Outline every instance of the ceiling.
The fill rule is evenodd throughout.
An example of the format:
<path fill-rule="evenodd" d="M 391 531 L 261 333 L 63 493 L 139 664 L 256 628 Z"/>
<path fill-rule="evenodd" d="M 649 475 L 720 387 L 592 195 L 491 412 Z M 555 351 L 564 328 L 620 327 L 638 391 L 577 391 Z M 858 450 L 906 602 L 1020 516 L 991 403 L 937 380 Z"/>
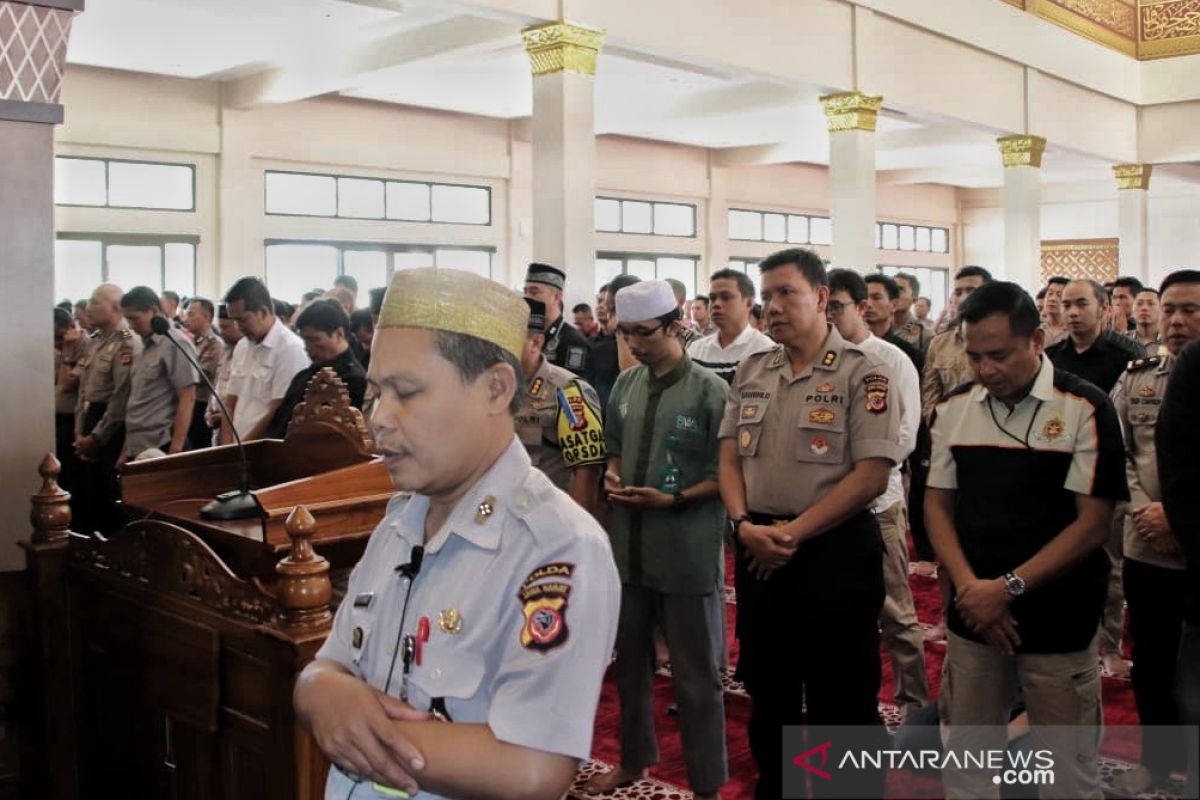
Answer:
<path fill-rule="evenodd" d="M 531 75 L 518 31 L 531 20 L 486 13 L 444 0 L 93 0 L 75 21 L 69 45 L 68 63 L 188 78 L 227 81 L 236 104 L 248 106 L 334 93 L 349 97 L 509 119 L 531 115 Z M 596 78 L 596 128 L 598 134 L 617 134 L 719 149 L 719 159 L 728 164 L 799 162 L 828 163 L 828 136 L 818 99 L 826 87 L 787 85 L 758 76 L 670 60 L 610 45 L 601 53 Z M 882 180 L 897 183 L 942 183 L 972 188 L 1001 186 L 1002 174 L 993 131 L 925 117 L 910 110 L 884 108 L 878 124 L 877 164 Z M 1051 148 L 1044 165 L 1044 180 L 1053 183 L 1108 179 L 1107 162 Z"/>

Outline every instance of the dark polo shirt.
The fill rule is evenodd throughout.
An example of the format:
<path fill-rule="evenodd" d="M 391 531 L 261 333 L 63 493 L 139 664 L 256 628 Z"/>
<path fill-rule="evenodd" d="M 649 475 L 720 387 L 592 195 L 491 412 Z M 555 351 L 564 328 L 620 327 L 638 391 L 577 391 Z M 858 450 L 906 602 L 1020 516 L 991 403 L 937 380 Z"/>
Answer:
<path fill-rule="evenodd" d="M 1107 394 L 1111 392 L 1130 361 L 1146 357 L 1145 348 L 1129 337 L 1109 331 L 1104 331 L 1091 347 L 1081 353 L 1077 351 L 1070 337 L 1048 348 L 1046 352 L 1057 369 L 1073 374 L 1095 385 Z"/>

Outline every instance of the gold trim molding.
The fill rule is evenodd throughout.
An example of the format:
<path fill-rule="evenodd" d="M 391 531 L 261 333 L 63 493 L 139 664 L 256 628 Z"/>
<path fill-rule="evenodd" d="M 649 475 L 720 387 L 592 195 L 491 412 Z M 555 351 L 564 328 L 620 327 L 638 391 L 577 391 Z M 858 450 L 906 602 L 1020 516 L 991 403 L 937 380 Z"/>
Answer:
<path fill-rule="evenodd" d="M 1134 3 L 1121 0 L 1035 0 L 1030 4 L 1037 16 L 1093 41 L 1134 58 L 1138 56 L 1137 29 L 1138 10 Z"/>
<path fill-rule="evenodd" d="M 1128 190 L 1133 189 L 1148 190 L 1153 166 L 1152 164 L 1125 164 L 1113 166 L 1112 169 L 1117 182 L 1118 190 Z"/>
<path fill-rule="evenodd" d="M 533 26 L 522 31 L 525 48 L 530 59 L 531 71 L 534 76 L 564 72 L 569 72 L 590 76 L 595 76 L 597 59 L 605 34 L 604 30 L 558 21 Z"/>
<path fill-rule="evenodd" d="M 1151 59 L 1200 53 L 1200 6 L 1193 0 L 1138 0 L 1138 55 L 1140 59 Z"/>
<path fill-rule="evenodd" d="M 828 129 L 830 133 L 854 130 L 874 132 L 876 128 L 878 112 L 882 106 L 883 97 L 868 95 L 860 91 L 853 91 L 821 96 L 820 100 L 827 118 Z"/>
<path fill-rule="evenodd" d="M 1024 166 L 1040 168 L 1046 141 L 1044 137 L 1029 135 L 1011 135 L 997 138 L 997 140 L 1004 167 L 1013 167 Z"/>

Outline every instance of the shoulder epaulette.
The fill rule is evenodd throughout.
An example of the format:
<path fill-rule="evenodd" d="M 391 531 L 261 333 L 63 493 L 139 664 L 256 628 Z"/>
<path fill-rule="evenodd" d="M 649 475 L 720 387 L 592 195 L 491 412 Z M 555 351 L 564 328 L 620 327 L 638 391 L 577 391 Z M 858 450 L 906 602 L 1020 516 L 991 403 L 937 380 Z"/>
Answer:
<path fill-rule="evenodd" d="M 132 329 L 124 328 L 119 328 L 118 333 L 119 337 L 123 339 L 131 339 L 133 335 Z"/>
<path fill-rule="evenodd" d="M 1150 357 L 1141 358 L 1128 362 L 1127 367 L 1127 371 L 1134 372 L 1148 367 L 1160 365 L 1163 360 L 1161 356 L 1148 356 Z"/>

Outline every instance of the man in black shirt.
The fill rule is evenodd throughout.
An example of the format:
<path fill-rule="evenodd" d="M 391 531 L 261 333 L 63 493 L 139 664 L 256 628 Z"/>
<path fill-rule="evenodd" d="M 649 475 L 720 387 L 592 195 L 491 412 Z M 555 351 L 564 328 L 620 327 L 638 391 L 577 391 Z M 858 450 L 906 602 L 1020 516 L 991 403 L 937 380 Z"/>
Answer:
<path fill-rule="evenodd" d="M 1145 349 L 1133 339 L 1104 329 L 1104 322 L 1109 313 L 1109 304 L 1106 291 L 1095 281 L 1083 279 L 1071 281 L 1063 290 L 1062 307 L 1068 333 L 1068 338 L 1048 348 L 1046 352 L 1056 368 L 1073 374 L 1090 382 L 1107 394 L 1111 391 L 1131 360 L 1146 357 Z"/>
<path fill-rule="evenodd" d="M 317 371 L 325 367 L 332 368 L 348 391 L 351 405 L 361 410 L 366 386 L 365 371 L 352 352 L 348 340 L 349 319 L 340 304 L 331 297 L 313 301 L 299 316 L 296 327 L 305 344 L 306 351 L 312 363 L 309 367 L 296 374 L 264 433 L 264 438 L 284 439 L 295 408 L 302 401 L 309 382 Z"/>
<path fill-rule="evenodd" d="M 552 364 L 566 369 L 592 383 L 592 348 L 585 336 L 563 319 L 563 297 L 566 275 L 562 269 L 537 262 L 528 265 L 524 291 L 525 297 L 545 303 L 547 323 L 543 356 Z"/>
<path fill-rule="evenodd" d="M 902 291 L 898 283 L 891 277 L 881 274 L 871 274 L 863 277 L 868 287 L 868 306 L 863 318 L 872 334 L 897 347 L 908 356 L 916 368 L 919 376 L 923 373 L 924 363 L 923 352 L 895 333 L 893 326 L 896 302 Z"/>

